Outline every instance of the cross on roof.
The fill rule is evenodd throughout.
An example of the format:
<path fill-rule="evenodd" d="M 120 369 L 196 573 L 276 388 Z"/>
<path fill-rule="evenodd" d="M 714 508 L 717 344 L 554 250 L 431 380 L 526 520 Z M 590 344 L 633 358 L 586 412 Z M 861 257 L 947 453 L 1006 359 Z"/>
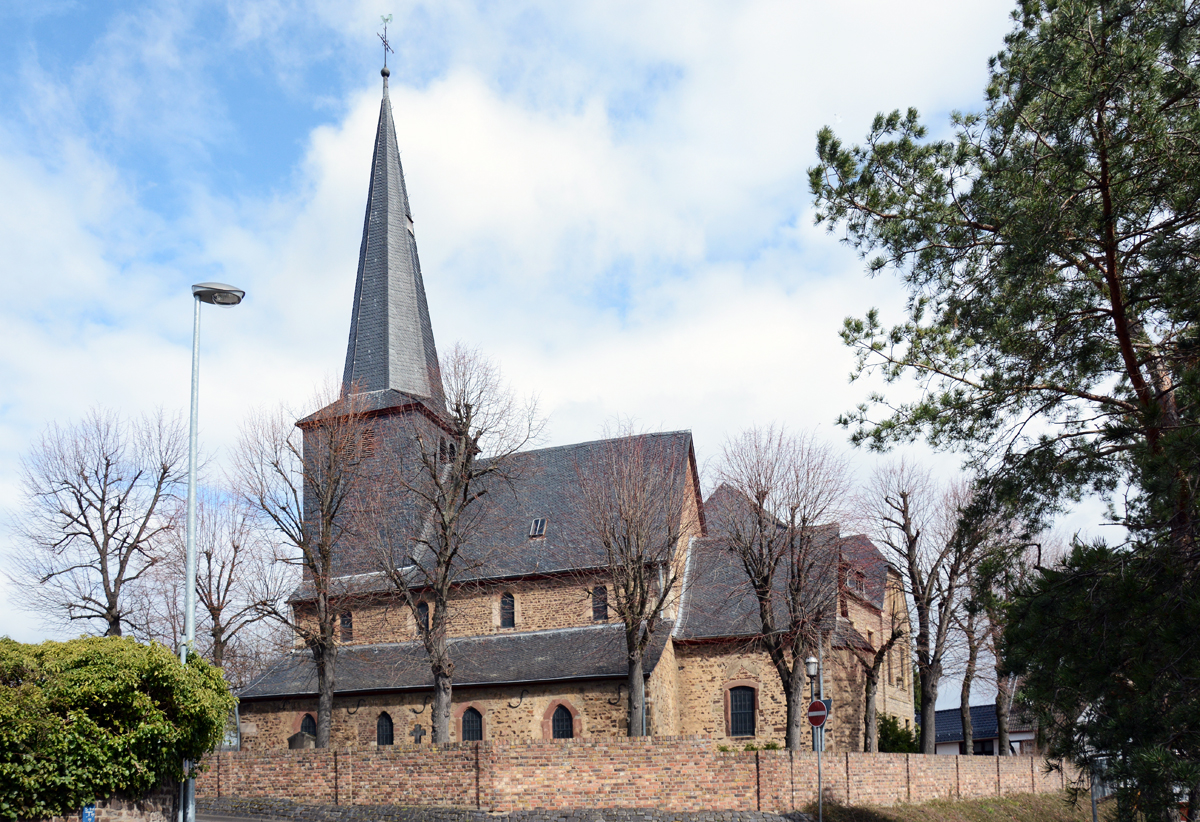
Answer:
<path fill-rule="evenodd" d="M 382 34 L 378 34 L 382 42 L 384 50 L 384 67 L 387 68 L 387 55 L 389 52 L 394 53 L 394 50 L 390 46 L 387 36 L 387 27 L 394 15 L 388 15 L 384 16 L 380 15 L 383 22 L 384 30 Z"/>

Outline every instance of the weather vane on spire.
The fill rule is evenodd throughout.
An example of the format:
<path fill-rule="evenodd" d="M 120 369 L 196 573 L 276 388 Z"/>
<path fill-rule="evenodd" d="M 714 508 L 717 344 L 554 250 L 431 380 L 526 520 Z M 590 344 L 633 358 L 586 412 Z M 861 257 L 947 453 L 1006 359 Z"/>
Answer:
<path fill-rule="evenodd" d="M 394 53 L 387 39 L 387 26 L 393 20 L 393 15 L 390 14 L 385 16 L 381 15 L 381 19 L 383 23 L 384 30 L 382 34 L 378 34 L 382 42 L 384 50 L 384 68 L 387 69 L 387 54 L 390 52 Z"/>

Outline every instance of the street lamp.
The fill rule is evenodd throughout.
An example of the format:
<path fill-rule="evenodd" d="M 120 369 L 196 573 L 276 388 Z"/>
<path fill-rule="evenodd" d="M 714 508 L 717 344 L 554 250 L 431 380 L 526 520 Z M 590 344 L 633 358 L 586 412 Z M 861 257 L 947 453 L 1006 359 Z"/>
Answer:
<path fill-rule="evenodd" d="M 243 290 L 222 283 L 208 282 L 191 286 L 194 299 L 194 320 L 192 362 L 186 529 L 185 633 L 185 640 L 180 649 L 181 662 L 186 663 L 189 651 L 195 642 L 196 575 L 197 559 L 195 539 L 196 525 L 196 472 L 197 462 L 200 307 L 204 303 L 229 307 L 239 304 L 246 294 Z M 195 779 L 188 778 L 182 788 L 179 819 L 183 822 L 195 820 Z"/>
<path fill-rule="evenodd" d="M 823 734 L 825 728 L 813 726 L 812 731 L 812 741 L 813 749 L 817 752 L 818 770 L 818 822 L 823 822 L 823 785 L 822 762 L 821 756 L 824 746 Z M 810 682 L 810 702 L 815 704 L 817 697 L 816 688 L 817 678 L 820 673 L 820 660 L 810 655 L 804 662 L 806 672 Z"/>

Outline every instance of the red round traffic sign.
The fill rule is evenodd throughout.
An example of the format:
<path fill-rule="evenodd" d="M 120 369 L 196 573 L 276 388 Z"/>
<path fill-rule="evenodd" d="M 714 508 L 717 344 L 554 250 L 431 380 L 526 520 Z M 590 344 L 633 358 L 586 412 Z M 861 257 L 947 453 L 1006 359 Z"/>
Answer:
<path fill-rule="evenodd" d="M 818 700 L 812 702 L 808 708 L 807 714 L 808 720 L 813 727 L 822 727 L 827 719 L 828 711 L 824 702 Z"/>

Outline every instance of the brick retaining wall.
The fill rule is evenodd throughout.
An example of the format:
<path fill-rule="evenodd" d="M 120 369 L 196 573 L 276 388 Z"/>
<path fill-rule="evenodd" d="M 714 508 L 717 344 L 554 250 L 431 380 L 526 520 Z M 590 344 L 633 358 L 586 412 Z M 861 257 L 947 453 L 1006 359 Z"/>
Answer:
<path fill-rule="evenodd" d="M 781 813 L 816 800 L 817 762 L 816 753 L 780 751 L 720 752 L 704 737 L 655 738 L 641 739 L 585 739 L 565 741 L 475 742 L 437 746 L 396 745 L 388 749 L 317 750 L 219 753 L 211 756 L 197 784 L 197 796 L 213 800 L 225 797 L 285 799 L 332 805 L 398 805 L 470 808 L 496 813 L 588 807 L 656 808 L 673 811 L 731 810 Z M 915 754 L 830 753 L 823 756 L 825 797 L 846 803 L 887 805 L 893 803 L 1059 791 L 1066 787 L 1062 772 L 1044 773 L 1044 761 L 1029 757 L 930 756 Z"/>

